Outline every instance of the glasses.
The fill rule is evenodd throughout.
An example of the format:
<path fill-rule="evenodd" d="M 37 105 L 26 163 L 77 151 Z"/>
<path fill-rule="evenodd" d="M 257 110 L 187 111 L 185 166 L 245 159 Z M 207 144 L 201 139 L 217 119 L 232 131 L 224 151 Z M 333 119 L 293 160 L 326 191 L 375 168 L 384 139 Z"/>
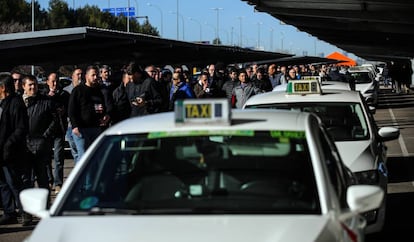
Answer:
<path fill-rule="evenodd" d="M 20 81 L 20 79 L 13 79 L 14 82 Z"/>

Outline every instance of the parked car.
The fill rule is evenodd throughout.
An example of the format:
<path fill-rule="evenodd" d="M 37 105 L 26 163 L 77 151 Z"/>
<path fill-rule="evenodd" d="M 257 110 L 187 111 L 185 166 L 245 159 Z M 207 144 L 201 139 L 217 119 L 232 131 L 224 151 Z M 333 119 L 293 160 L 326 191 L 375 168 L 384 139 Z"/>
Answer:
<path fill-rule="evenodd" d="M 311 112 L 319 116 L 334 139 L 344 163 L 356 174 L 360 183 L 367 184 L 374 184 L 382 187 L 384 191 L 387 191 L 388 178 L 388 172 L 386 164 L 387 154 L 386 141 L 397 139 L 399 136 L 399 129 L 392 127 L 384 127 L 378 128 L 369 107 L 361 93 L 357 91 L 323 88 L 318 80 L 299 80 L 297 81 L 291 81 L 285 91 L 275 91 L 253 96 L 244 105 L 244 109 L 284 109 Z M 373 210 L 365 214 L 368 224 L 366 231 L 368 233 L 380 231 L 383 227 L 385 218 L 386 204 L 385 198 L 384 201 L 379 209 Z"/>

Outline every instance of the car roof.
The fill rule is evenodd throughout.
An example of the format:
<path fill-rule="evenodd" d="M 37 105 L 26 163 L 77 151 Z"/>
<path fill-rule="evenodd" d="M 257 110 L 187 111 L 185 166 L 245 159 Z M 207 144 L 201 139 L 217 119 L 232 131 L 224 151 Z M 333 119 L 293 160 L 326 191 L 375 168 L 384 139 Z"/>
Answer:
<path fill-rule="evenodd" d="M 104 133 L 104 135 L 111 135 L 130 134 L 154 132 L 173 132 L 197 130 L 238 130 L 242 129 L 263 130 L 280 130 L 303 131 L 307 128 L 305 124 L 312 114 L 301 112 L 281 110 L 273 110 L 267 109 L 255 110 L 251 110 L 232 109 L 231 125 L 225 124 L 207 124 L 203 123 L 197 124 L 186 124 L 176 125 L 174 121 L 175 119 L 174 112 L 170 112 L 147 115 L 146 116 L 130 118 L 108 128 Z"/>
<path fill-rule="evenodd" d="M 349 84 L 350 83 L 338 81 L 323 81 L 319 84 L 321 84 L 321 87 L 323 90 L 328 89 L 336 89 L 347 90 L 351 90 Z M 280 84 L 282 85 L 278 85 L 273 88 L 273 91 L 285 91 L 287 87 L 287 84 Z"/>
<path fill-rule="evenodd" d="M 352 67 L 348 68 L 348 72 L 352 73 L 359 72 L 359 73 L 363 72 L 374 73 L 374 69 L 373 71 L 369 66 L 354 66 L 356 67 Z"/>
<path fill-rule="evenodd" d="M 245 104 L 245 106 L 253 105 L 279 103 L 290 103 L 313 102 L 360 102 L 360 93 L 357 91 L 346 90 L 332 89 L 323 89 L 323 94 L 310 94 L 304 95 L 288 94 L 282 91 L 274 91 L 256 95 L 249 98 Z"/>

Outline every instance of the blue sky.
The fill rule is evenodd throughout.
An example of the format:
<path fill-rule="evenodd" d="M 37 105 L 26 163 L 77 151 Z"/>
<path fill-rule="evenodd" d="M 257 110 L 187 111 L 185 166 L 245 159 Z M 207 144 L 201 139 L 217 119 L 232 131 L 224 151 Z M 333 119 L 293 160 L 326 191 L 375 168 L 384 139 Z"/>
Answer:
<path fill-rule="evenodd" d="M 218 35 L 223 44 L 243 46 L 244 47 L 259 47 L 267 51 L 286 52 L 301 56 L 301 55 L 320 56 L 322 52 L 325 56 L 334 51 L 344 52 L 343 51 L 306 33 L 298 31 L 295 27 L 283 24 L 280 21 L 266 13 L 255 12 L 253 7 L 240 0 L 129 0 L 131 7 L 135 7 L 136 16 L 148 16 L 150 23 L 158 29 L 163 38 L 191 41 L 213 41 L 217 34 L 218 28 Z M 91 5 L 95 5 L 101 8 L 119 8 L 128 6 L 128 0 L 66 0 L 70 8 L 77 8 L 82 7 L 87 4 Z M 39 0 L 41 7 L 47 9 L 49 0 Z M 140 23 L 145 19 L 139 19 Z M 178 5 L 178 16 L 177 13 L 177 3 Z M 177 21 L 178 23 L 178 33 L 177 30 Z M 355 56 L 350 55 L 351 59 Z"/>

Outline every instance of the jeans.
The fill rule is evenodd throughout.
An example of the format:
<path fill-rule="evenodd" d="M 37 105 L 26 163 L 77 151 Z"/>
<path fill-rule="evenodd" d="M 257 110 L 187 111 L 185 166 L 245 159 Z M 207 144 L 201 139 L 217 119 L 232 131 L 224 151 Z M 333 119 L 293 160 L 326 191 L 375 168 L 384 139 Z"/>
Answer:
<path fill-rule="evenodd" d="M 68 143 L 70 147 L 72 156 L 76 164 L 77 160 L 78 162 L 79 156 L 74 139 L 72 133 L 72 127 L 70 126 L 68 126 L 67 131 L 65 137 L 68 142 Z"/>
<path fill-rule="evenodd" d="M 63 180 L 64 172 L 63 173 L 64 165 L 64 137 L 56 137 L 54 140 L 54 155 L 53 153 L 54 161 L 53 184 L 56 186 L 60 186 L 63 184 Z"/>
<path fill-rule="evenodd" d="M 82 157 L 85 152 L 93 142 L 100 134 L 103 130 L 99 127 L 93 127 L 91 128 L 79 128 L 80 134 L 82 135 L 78 136 L 72 134 L 78 151 L 79 160 Z M 86 174 L 85 180 L 83 185 L 83 189 L 87 191 L 91 188 L 92 184 L 91 177 L 90 173 Z M 76 166 L 76 161 L 75 164 Z"/>
<path fill-rule="evenodd" d="M 22 208 L 19 197 L 19 193 L 21 189 L 21 183 L 19 179 L 17 174 L 12 169 L 7 166 L 2 166 L 0 172 L 0 187 L 1 199 L 3 206 L 4 214 L 6 215 L 13 216 L 16 212 L 16 204 L 19 211 L 23 211 Z"/>
<path fill-rule="evenodd" d="M 75 143 L 78 154 L 78 160 L 75 160 L 75 164 L 78 162 L 88 148 L 99 135 L 102 131 L 103 130 L 99 127 L 93 127 L 89 128 L 79 128 L 80 136 L 74 135 L 72 132 L 72 136 Z"/>

